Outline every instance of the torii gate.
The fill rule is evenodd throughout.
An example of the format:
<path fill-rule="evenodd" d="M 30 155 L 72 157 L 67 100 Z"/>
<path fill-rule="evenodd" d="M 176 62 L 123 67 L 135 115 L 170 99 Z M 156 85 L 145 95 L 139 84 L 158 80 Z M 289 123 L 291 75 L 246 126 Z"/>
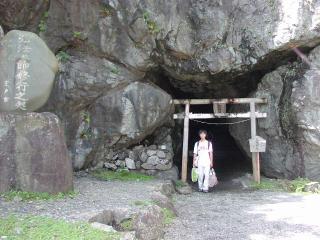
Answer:
<path fill-rule="evenodd" d="M 251 128 L 251 139 L 249 139 L 250 146 L 250 150 L 252 153 L 252 157 L 253 177 L 256 182 L 260 183 L 260 167 L 259 152 L 264 152 L 266 145 L 266 141 L 262 138 L 256 135 L 256 118 L 266 118 L 268 114 L 255 111 L 255 104 L 263 104 L 267 103 L 267 100 L 263 98 L 232 98 L 230 99 L 226 98 L 224 99 L 174 99 L 173 102 L 176 105 L 185 105 L 185 113 L 174 114 L 174 119 L 184 119 L 183 141 L 182 164 L 182 169 L 181 180 L 186 183 L 187 177 L 188 147 L 189 129 L 189 119 L 201 119 L 224 118 L 250 118 Z M 250 104 L 250 112 L 244 113 L 226 113 L 226 104 Z M 202 105 L 204 104 L 213 104 L 213 114 L 201 113 L 190 113 L 190 105 Z"/>

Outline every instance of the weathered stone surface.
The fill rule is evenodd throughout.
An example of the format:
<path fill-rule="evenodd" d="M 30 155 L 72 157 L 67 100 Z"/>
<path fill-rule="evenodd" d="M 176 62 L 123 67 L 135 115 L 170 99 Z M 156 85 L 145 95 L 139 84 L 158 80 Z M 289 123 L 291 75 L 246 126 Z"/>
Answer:
<path fill-rule="evenodd" d="M 26 113 L 21 115 L 9 113 L 0 113 L 0 192 L 12 189 L 19 189 L 24 191 L 45 192 L 56 193 L 72 190 L 73 186 L 73 175 L 71 161 L 68 155 L 63 130 L 60 125 L 58 117 L 51 113 Z"/>
<path fill-rule="evenodd" d="M 0 24 L 0 42 L 4 36 L 4 32 L 1 26 Z"/>
<path fill-rule="evenodd" d="M 53 84 L 55 74 L 58 70 L 58 61 L 40 37 L 33 33 L 29 32 L 13 30 L 6 34 L 5 37 L 1 40 L 0 63 L 0 90 L 1 94 L 0 105 L 0 111 L 17 112 L 28 111 L 32 111 L 36 110 L 45 104 L 49 97 Z"/>
<path fill-rule="evenodd" d="M 177 167 L 178 166 L 173 165 L 171 169 L 167 170 L 159 171 L 154 175 L 158 178 L 168 180 L 174 180 L 172 181 L 178 180 L 179 176 L 179 171 Z"/>
<path fill-rule="evenodd" d="M 0 23 L 8 30 L 16 29 L 20 29 L 32 31 L 38 31 L 38 25 L 41 19 L 46 17 L 44 15 L 47 10 L 49 6 L 49 1 L 45 0 L 26 0 L 22 1 L 18 0 L 2 0 L 0 3 L 0 17 L 1 15 Z"/>
<path fill-rule="evenodd" d="M 116 170 L 117 168 L 116 164 L 106 162 L 105 164 L 104 162 L 104 167 L 108 169 Z"/>
<path fill-rule="evenodd" d="M 172 110 L 172 106 L 170 102 L 171 97 L 160 89 L 148 84 L 136 82 L 111 92 L 97 99 L 88 113 L 88 117 L 90 120 L 90 130 L 93 134 L 88 139 L 90 145 L 96 147 L 88 156 L 88 163 L 94 160 L 99 161 L 105 159 L 105 153 L 108 148 L 119 147 L 125 147 L 131 145 L 140 141 L 148 135 L 152 133 L 157 127 L 167 120 L 168 115 Z M 125 159 L 128 155 L 122 157 L 119 154 L 119 159 Z"/>
<path fill-rule="evenodd" d="M 176 214 L 177 214 L 176 210 L 171 199 L 169 197 L 158 191 L 156 191 L 152 193 L 151 198 L 158 206 L 162 208 L 166 208 L 171 210 Z"/>
<path fill-rule="evenodd" d="M 162 193 L 163 194 L 169 197 L 170 197 L 176 192 L 174 186 L 174 182 L 172 181 L 166 181 L 164 182 L 159 184 L 156 189 Z"/>
<path fill-rule="evenodd" d="M 95 53 L 98 48 L 101 54 L 139 72 L 145 72 L 152 67 L 159 65 L 170 76 L 174 86 L 184 91 L 201 96 L 221 97 L 246 96 L 255 84 L 260 71 L 265 71 L 278 64 L 289 56 L 291 52 L 291 43 L 305 47 L 315 47 L 320 41 L 318 31 L 320 22 L 318 17 L 319 11 L 319 4 L 318 0 L 284 1 L 272 1 L 258 0 L 253 3 L 247 0 L 215 1 L 170 1 L 165 3 L 147 0 L 90 2 L 59 0 L 52 0 L 50 4 L 48 26 L 50 30 L 46 34 L 46 39 L 50 47 L 55 50 L 70 45 L 74 42 L 73 32 L 75 28 L 80 32 L 89 51 Z"/>
<path fill-rule="evenodd" d="M 152 205 L 140 210 L 137 215 L 134 219 L 133 223 L 134 229 L 136 232 L 136 236 L 138 239 L 145 240 L 157 240 L 162 238 L 164 234 L 164 224 L 163 226 L 164 217 L 160 207 L 156 205 Z"/>
<path fill-rule="evenodd" d="M 188 183 L 186 186 L 176 187 L 176 191 L 180 194 L 187 195 L 192 193 L 193 191 L 191 187 L 190 185 L 189 187 Z"/>
<path fill-rule="evenodd" d="M 135 161 L 129 158 L 126 158 L 125 161 L 126 167 L 129 169 L 136 169 L 135 162 Z"/>
<path fill-rule="evenodd" d="M 281 67 L 264 77 L 259 85 L 257 91 L 251 96 L 258 97 L 266 97 L 268 100 L 268 105 L 259 107 L 260 112 L 267 112 L 268 118 L 258 120 L 258 134 L 267 140 L 267 148 L 266 152 L 261 154 L 261 163 L 263 172 L 268 176 L 277 177 L 295 178 L 300 176 L 312 179 L 319 179 L 320 173 L 320 163 L 319 159 L 320 149 L 320 131 L 318 127 L 320 123 L 319 113 L 320 103 L 318 98 L 319 88 L 318 82 L 319 80 L 318 67 L 320 64 L 320 48 L 318 47 L 309 54 L 310 65 L 295 63 Z M 230 128 L 231 133 L 249 156 L 248 142 L 250 131 L 249 126 L 245 127 L 241 127 L 233 125 Z"/>

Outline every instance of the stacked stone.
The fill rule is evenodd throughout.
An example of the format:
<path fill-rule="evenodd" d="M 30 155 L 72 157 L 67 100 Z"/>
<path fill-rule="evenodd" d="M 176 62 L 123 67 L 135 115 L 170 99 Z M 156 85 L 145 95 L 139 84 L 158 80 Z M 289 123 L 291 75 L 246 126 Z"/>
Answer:
<path fill-rule="evenodd" d="M 117 152 L 112 152 L 109 154 L 109 158 L 103 165 L 106 169 L 114 170 L 126 168 L 129 170 L 139 170 L 145 172 L 151 170 L 168 170 L 172 168 L 173 160 L 173 154 L 172 149 L 168 149 L 165 145 L 153 145 L 147 146 L 139 145 L 130 150 L 125 149 Z"/>

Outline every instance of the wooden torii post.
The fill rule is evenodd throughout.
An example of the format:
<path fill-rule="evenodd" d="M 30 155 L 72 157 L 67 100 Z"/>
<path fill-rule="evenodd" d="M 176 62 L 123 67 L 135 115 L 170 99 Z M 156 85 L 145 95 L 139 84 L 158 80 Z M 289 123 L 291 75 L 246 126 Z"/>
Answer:
<path fill-rule="evenodd" d="M 267 117 L 267 114 L 258 112 L 255 111 L 255 104 L 263 104 L 267 103 L 267 100 L 263 98 L 232 98 L 230 99 L 227 98 L 223 99 L 174 99 L 173 102 L 176 105 L 185 105 L 185 113 L 174 114 L 174 119 L 184 119 L 183 145 L 182 156 L 182 163 L 181 180 L 186 183 L 187 179 L 188 150 L 189 126 L 189 119 L 201 119 L 224 118 L 250 118 L 251 128 L 251 139 L 249 139 L 250 146 L 250 150 L 252 153 L 252 157 L 253 177 L 256 182 L 260 183 L 260 167 L 259 152 L 264 152 L 266 143 L 264 139 L 256 135 L 256 118 L 263 118 Z M 250 112 L 244 113 L 226 113 L 226 104 L 250 104 Z M 190 105 L 202 105 L 205 104 L 213 104 L 213 114 L 203 113 L 190 113 Z"/>

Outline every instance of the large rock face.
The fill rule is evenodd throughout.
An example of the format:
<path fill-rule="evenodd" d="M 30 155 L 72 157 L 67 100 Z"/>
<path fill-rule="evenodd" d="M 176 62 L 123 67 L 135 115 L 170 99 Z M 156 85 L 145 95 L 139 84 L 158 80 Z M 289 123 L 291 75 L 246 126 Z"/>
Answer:
<path fill-rule="evenodd" d="M 22 114 L 4 113 L 0 113 L 0 192 L 16 189 L 24 191 L 41 192 L 48 192 L 53 193 L 70 191 L 73 187 L 72 177 L 73 175 L 71 161 L 69 157 L 65 143 L 64 133 L 59 120 L 53 113 L 28 113 Z"/>
<path fill-rule="evenodd" d="M 156 86 L 147 83 L 135 82 L 128 84 L 122 84 L 110 91 L 110 87 L 108 83 L 104 83 L 106 87 L 95 88 L 92 93 L 96 95 L 91 104 L 81 108 L 81 100 L 77 102 L 78 109 L 72 107 L 73 102 L 72 97 L 68 103 L 61 101 L 53 96 L 50 107 L 55 112 L 57 108 L 55 106 L 64 104 L 64 108 L 58 108 L 67 130 L 68 142 L 69 148 L 72 153 L 74 165 L 75 169 L 80 169 L 91 163 L 95 166 L 98 162 L 107 160 L 110 153 L 110 149 L 117 149 L 126 147 L 138 143 L 160 126 L 168 120 L 168 116 L 172 111 L 171 96 Z M 90 90 L 84 92 L 83 98 L 90 97 Z M 63 86 L 67 86 L 58 82 L 56 87 Z M 83 101 L 84 104 L 88 104 L 91 100 Z M 76 84 L 77 91 L 80 84 Z M 63 77 L 58 80 L 63 82 Z M 72 85 L 72 80 L 68 82 Z M 63 95 L 57 94 L 58 97 Z M 88 85 L 94 87 L 87 82 Z"/>
<path fill-rule="evenodd" d="M 261 162 L 263 171 L 267 176 L 278 177 L 295 178 L 300 176 L 312 179 L 320 179 L 320 131 L 319 127 L 320 121 L 319 115 L 320 111 L 319 93 L 320 89 L 319 84 L 320 77 L 318 69 L 320 65 L 320 48 L 318 47 L 309 54 L 310 64 L 295 63 L 280 67 L 272 73 L 266 75 L 260 83 L 256 92 L 251 95 L 254 97 L 266 97 L 268 100 L 268 105 L 259 107 L 259 110 L 268 113 L 268 118 L 258 120 L 258 134 L 267 139 L 267 151 L 261 154 L 262 158 Z M 232 125 L 230 129 L 231 134 L 237 139 L 239 144 L 246 152 L 249 156 L 248 140 L 250 137 L 250 129 L 248 124 L 247 127 Z"/>
<path fill-rule="evenodd" d="M 35 33 L 13 30 L 4 36 L 0 43 L 0 111 L 15 112 L 33 111 L 36 110 L 45 104 L 49 97 L 53 84 L 55 74 L 58 70 L 58 64 L 57 60 L 53 54 L 43 41 Z"/>
<path fill-rule="evenodd" d="M 99 54 L 137 72 L 146 72 L 151 68 L 160 65 L 165 72 L 171 79 L 172 85 L 188 93 L 203 97 L 203 94 L 218 97 L 246 96 L 252 88 L 256 87 L 256 81 L 262 73 L 277 65 L 290 56 L 292 44 L 303 47 L 313 47 L 320 43 L 319 31 L 320 23 L 319 16 L 320 8 L 318 0 L 282 1 L 278 0 L 270 1 L 261 0 L 251 1 L 246 0 L 204 1 L 187 0 L 181 1 L 168 1 L 164 2 L 144 0 L 93 1 L 83 3 L 82 1 L 52 0 L 49 8 L 48 28 L 45 37 L 49 45 L 54 51 L 72 45 L 84 45 L 86 50 L 95 55 Z"/>

